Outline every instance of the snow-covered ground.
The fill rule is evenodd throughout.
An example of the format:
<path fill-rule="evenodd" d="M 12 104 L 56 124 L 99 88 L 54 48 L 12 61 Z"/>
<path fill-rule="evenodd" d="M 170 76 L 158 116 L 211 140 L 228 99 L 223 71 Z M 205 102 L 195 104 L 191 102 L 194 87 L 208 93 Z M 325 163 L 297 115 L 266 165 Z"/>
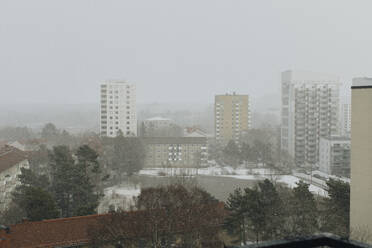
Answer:
<path fill-rule="evenodd" d="M 156 176 L 161 176 L 184 175 L 188 176 L 201 175 L 211 176 L 232 175 L 253 175 L 257 176 L 264 175 L 270 175 L 275 173 L 272 170 L 264 168 L 258 168 L 248 169 L 243 167 L 239 167 L 235 169 L 233 167 L 227 166 L 222 167 L 216 166 L 211 167 L 197 169 L 195 168 L 150 168 L 144 169 L 139 172 L 139 175 Z"/>
<path fill-rule="evenodd" d="M 316 175 L 318 175 L 324 178 L 328 179 L 332 178 L 333 179 L 340 180 L 344 182 L 350 183 L 350 178 L 343 177 L 339 177 L 334 175 L 329 175 L 326 173 L 325 173 L 317 170 L 312 172 L 313 176 Z"/>
<path fill-rule="evenodd" d="M 120 209 L 127 210 L 132 206 L 134 205 L 134 197 L 138 196 L 140 193 L 140 187 L 126 184 L 122 184 L 124 185 L 118 185 L 113 187 L 107 188 L 104 191 L 104 196 L 100 203 L 98 208 L 98 212 L 99 214 L 108 212 L 110 208 L 110 206 L 113 206 L 115 210 Z"/>
<path fill-rule="evenodd" d="M 216 166 L 211 167 L 203 168 L 197 170 L 196 168 L 151 168 L 142 170 L 138 173 L 141 175 L 154 176 L 166 176 L 179 175 L 192 176 L 196 175 L 215 176 L 227 177 L 245 180 L 257 180 L 272 179 L 277 182 L 287 184 L 291 188 L 296 187 L 296 183 L 300 181 L 301 179 L 307 182 L 310 181 L 310 176 L 302 173 L 297 173 L 293 175 L 275 175 L 275 172 L 273 170 L 265 168 L 256 168 L 248 169 L 242 166 L 235 169 L 229 166 L 222 167 Z M 325 181 L 312 177 L 314 184 L 310 185 L 309 190 L 315 194 L 323 196 L 327 196 L 327 191 L 322 188 L 326 188 Z"/>
<path fill-rule="evenodd" d="M 208 176 L 225 177 L 244 180 L 261 180 L 268 179 L 273 180 L 276 182 L 285 184 L 289 187 L 292 188 L 296 187 L 297 183 L 301 180 L 308 182 L 312 179 L 313 184 L 310 185 L 309 190 L 313 193 L 322 196 L 327 196 L 326 186 L 325 181 L 315 177 L 311 177 L 303 173 L 295 173 L 292 175 L 275 175 L 275 172 L 270 169 L 264 168 L 254 168 L 248 169 L 242 166 L 235 169 L 229 166 L 219 167 L 221 166 L 213 166 L 196 170 L 196 168 L 150 168 L 144 169 L 139 172 L 139 175 L 143 175 L 157 177 L 177 175 L 191 176 L 200 175 Z M 98 208 L 98 213 L 104 213 L 109 211 L 111 205 L 116 209 L 120 208 L 125 210 L 134 205 L 134 198 L 140 194 L 140 185 L 121 184 L 113 187 L 107 188 L 103 191 L 105 195 Z M 313 175 L 317 174 L 326 179 L 331 178 L 342 179 L 340 180 L 348 181 L 346 179 L 328 175 L 314 170 Z"/>
<path fill-rule="evenodd" d="M 297 184 L 301 179 L 295 176 L 289 175 L 283 175 L 285 176 L 280 176 L 280 179 L 277 181 L 280 182 L 287 184 L 288 187 L 293 188 L 297 186 Z M 322 188 L 311 184 L 309 187 L 310 192 L 322 196 L 328 196 L 328 192 Z"/>

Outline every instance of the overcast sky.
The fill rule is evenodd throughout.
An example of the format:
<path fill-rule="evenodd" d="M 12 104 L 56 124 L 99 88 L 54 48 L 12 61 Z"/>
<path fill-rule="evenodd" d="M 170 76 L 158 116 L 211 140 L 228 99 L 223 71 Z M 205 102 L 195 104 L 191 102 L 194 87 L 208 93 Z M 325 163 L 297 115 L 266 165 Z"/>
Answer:
<path fill-rule="evenodd" d="M 182 0 L 113 1 L 107 0 L 43 0 L 0 0 L 0 104 L 11 103 L 89 103 L 98 102 L 98 84 L 107 79 L 125 79 L 137 83 L 138 102 L 213 102 L 213 94 L 235 91 L 252 95 L 256 97 L 280 93 L 280 72 L 289 69 L 296 69 L 316 71 L 339 75 L 347 86 L 353 76 L 372 76 L 372 48 L 371 15 L 372 1 L 342 0 L 255 0 Z"/>

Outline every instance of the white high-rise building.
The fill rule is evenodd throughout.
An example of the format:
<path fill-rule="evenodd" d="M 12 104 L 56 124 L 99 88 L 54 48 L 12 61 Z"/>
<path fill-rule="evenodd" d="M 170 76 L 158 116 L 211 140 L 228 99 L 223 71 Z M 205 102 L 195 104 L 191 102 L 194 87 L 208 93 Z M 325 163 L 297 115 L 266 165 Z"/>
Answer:
<path fill-rule="evenodd" d="M 116 137 L 120 129 L 124 136 L 137 136 L 137 126 L 136 103 L 136 89 L 134 84 L 123 81 L 109 81 L 102 84 L 100 90 L 101 101 L 100 106 L 100 132 L 101 136 Z"/>
<path fill-rule="evenodd" d="M 281 148 L 294 158 L 296 165 L 300 166 L 308 164 L 316 164 L 319 160 L 319 143 L 321 137 L 329 137 L 338 133 L 339 115 L 339 93 L 340 83 L 339 78 L 334 76 L 323 74 L 304 71 L 286 71 L 282 73 L 282 93 Z"/>

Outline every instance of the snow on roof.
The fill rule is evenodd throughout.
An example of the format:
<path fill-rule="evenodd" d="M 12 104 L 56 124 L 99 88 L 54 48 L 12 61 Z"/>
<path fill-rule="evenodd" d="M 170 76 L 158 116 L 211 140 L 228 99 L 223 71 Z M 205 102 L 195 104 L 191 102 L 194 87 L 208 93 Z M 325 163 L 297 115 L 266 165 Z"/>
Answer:
<path fill-rule="evenodd" d="M 154 117 L 146 119 L 146 121 L 170 121 L 171 119 L 159 117 Z"/>

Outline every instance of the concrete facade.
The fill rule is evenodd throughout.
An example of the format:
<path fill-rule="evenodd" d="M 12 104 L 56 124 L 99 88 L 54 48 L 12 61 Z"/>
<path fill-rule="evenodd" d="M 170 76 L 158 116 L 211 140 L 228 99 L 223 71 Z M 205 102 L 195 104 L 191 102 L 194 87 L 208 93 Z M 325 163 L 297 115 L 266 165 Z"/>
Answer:
<path fill-rule="evenodd" d="M 231 140 L 235 141 L 236 143 L 240 143 L 240 137 L 242 132 L 249 130 L 251 121 L 250 118 L 250 112 L 249 99 L 248 95 L 239 95 L 235 94 L 217 95 L 215 97 L 215 136 L 217 143 L 225 145 Z"/>
<path fill-rule="evenodd" d="M 150 168 L 174 167 L 193 168 L 204 165 L 206 163 L 207 155 L 207 137 L 144 137 L 143 139 L 146 149 L 145 167 Z"/>
<path fill-rule="evenodd" d="M 154 118 L 149 118 L 143 121 L 144 124 L 146 128 L 152 128 L 156 129 L 161 128 L 167 128 L 171 126 L 173 122 L 171 119 L 159 117 L 152 117 Z"/>
<path fill-rule="evenodd" d="M 116 137 L 120 129 L 124 136 L 137 136 L 137 125 L 136 102 L 136 89 L 134 84 L 123 81 L 109 81 L 101 84 L 100 95 L 101 100 L 100 105 L 100 135 L 108 137 Z"/>
<path fill-rule="evenodd" d="M 349 176 L 350 170 L 350 139 L 347 137 L 334 136 L 330 137 L 323 137 L 320 139 L 319 158 L 319 170 L 330 175 Z"/>
<path fill-rule="evenodd" d="M 355 80 L 354 79 L 352 89 L 352 111 L 351 134 L 351 184 L 350 215 L 351 235 L 353 239 L 359 239 L 361 235 L 367 236 L 368 242 L 372 244 L 372 216 L 371 212 L 372 208 L 372 79 L 368 83 Z"/>
<path fill-rule="evenodd" d="M 281 123 L 281 149 L 285 151 L 294 158 L 296 166 L 300 166 L 310 164 L 316 164 L 319 160 L 319 143 L 321 137 L 327 137 L 339 134 L 338 124 L 339 126 L 339 92 L 340 82 L 338 77 L 325 74 L 302 71 L 286 71 L 282 73 L 282 107 L 281 114 L 282 118 Z"/>

